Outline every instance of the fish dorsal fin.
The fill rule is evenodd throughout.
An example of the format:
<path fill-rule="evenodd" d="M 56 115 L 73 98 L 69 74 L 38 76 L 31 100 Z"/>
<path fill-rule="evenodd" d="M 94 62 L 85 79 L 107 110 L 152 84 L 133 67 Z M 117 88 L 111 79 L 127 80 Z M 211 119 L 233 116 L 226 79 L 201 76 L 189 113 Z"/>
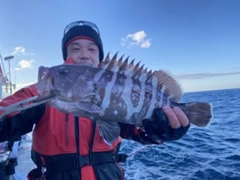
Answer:
<path fill-rule="evenodd" d="M 120 71 L 124 71 L 129 68 L 128 60 L 129 58 L 128 56 L 120 66 L 119 69 Z M 122 59 L 121 57 L 120 60 Z"/>
<path fill-rule="evenodd" d="M 135 68 L 134 67 L 134 63 L 135 59 L 134 59 L 130 62 L 129 67 L 131 69 Z"/>
<path fill-rule="evenodd" d="M 117 53 L 112 57 L 114 58 L 111 58 L 110 62 L 108 64 L 107 69 L 111 71 L 112 71 L 116 70 L 114 69 L 118 67 L 117 64 L 117 54 L 119 53 Z"/>
<path fill-rule="evenodd" d="M 123 59 L 124 55 L 122 55 L 117 62 L 117 64 L 119 67 L 122 66 L 123 62 Z"/>
<path fill-rule="evenodd" d="M 106 69 L 110 61 L 110 53 L 108 53 L 104 60 L 100 63 L 99 67 L 105 69 Z"/>
<path fill-rule="evenodd" d="M 123 64 L 122 63 L 122 61 L 121 57 L 118 61 L 117 58 L 117 56 L 118 52 L 116 53 L 115 54 L 110 60 L 110 56 L 109 54 L 111 53 L 108 53 L 105 59 L 101 62 L 100 66 L 101 68 L 115 72 L 117 72 L 119 69 L 119 65 Z"/>
<path fill-rule="evenodd" d="M 116 72 L 118 72 L 118 71 L 126 73 L 128 75 L 133 73 L 133 72 L 137 73 L 144 72 L 143 65 L 142 67 L 138 67 L 140 66 L 140 62 L 135 65 L 134 64 L 135 59 L 133 59 L 129 64 L 129 55 L 125 60 L 123 59 L 124 55 L 122 55 L 119 59 L 117 58 L 118 52 L 114 54 L 114 55 L 111 59 L 110 56 L 110 51 L 105 58 L 100 64 L 99 67 L 105 69 Z"/>
<path fill-rule="evenodd" d="M 164 88 L 164 91 L 166 94 L 171 96 L 173 100 L 177 102 L 180 101 L 181 98 L 183 93 L 180 85 L 176 79 L 168 72 L 163 70 L 157 70 L 159 71 L 154 71 L 152 75 L 156 77 L 158 80 L 158 86 L 160 89 Z"/>
<path fill-rule="evenodd" d="M 146 83 L 151 82 L 151 80 L 153 76 L 153 74 L 151 70 L 149 72 L 145 72 L 146 76 Z"/>
<path fill-rule="evenodd" d="M 139 65 L 140 67 L 140 62 L 137 63 L 137 64 L 133 66 L 133 76 L 140 74 L 140 73 L 139 70 L 140 72 L 140 68 Z"/>
<path fill-rule="evenodd" d="M 165 94 L 170 96 L 174 101 L 178 102 L 181 98 L 183 93 L 180 85 L 176 79 L 169 72 L 162 70 L 160 70 L 152 72 L 152 70 L 148 71 L 147 68 L 144 68 L 144 63 L 142 66 L 140 61 L 136 64 L 134 64 L 134 58 L 129 64 L 129 57 L 128 57 L 124 60 L 123 61 L 123 56 L 118 59 L 117 60 L 117 56 L 118 52 L 117 51 L 111 59 L 110 57 L 110 53 L 108 53 L 105 59 L 101 62 L 100 67 L 114 72 L 122 72 L 126 75 L 131 75 L 133 79 L 137 79 L 140 81 L 145 81 L 143 82 L 148 83 L 152 82 L 152 78 L 156 76 L 157 82 L 157 88 L 162 90 L 164 89 Z"/>

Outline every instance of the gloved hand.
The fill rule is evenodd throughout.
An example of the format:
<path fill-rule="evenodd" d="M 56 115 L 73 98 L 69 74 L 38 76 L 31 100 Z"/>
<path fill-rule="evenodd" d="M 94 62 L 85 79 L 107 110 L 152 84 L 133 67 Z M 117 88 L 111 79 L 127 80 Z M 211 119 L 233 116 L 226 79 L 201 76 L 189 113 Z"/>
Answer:
<path fill-rule="evenodd" d="M 185 127 L 181 126 L 178 128 L 172 128 L 170 125 L 169 121 L 163 111 L 162 108 L 158 108 L 154 110 L 151 121 L 150 119 L 145 119 L 142 121 L 144 128 L 145 132 L 148 136 L 150 138 L 154 140 L 154 141 L 158 141 L 161 140 L 162 142 L 166 141 L 177 140 L 181 138 L 185 135 L 188 130 L 190 126 L 190 123 L 186 126 Z"/>

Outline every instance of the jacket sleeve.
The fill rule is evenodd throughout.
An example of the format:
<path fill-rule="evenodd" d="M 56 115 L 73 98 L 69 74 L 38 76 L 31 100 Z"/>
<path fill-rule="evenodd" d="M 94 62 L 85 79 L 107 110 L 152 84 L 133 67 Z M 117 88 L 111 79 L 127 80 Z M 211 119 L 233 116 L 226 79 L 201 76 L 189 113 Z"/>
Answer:
<path fill-rule="evenodd" d="M 17 136 L 21 136 L 27 133 L 32 131 L 34 124 L 35 124 L 40 120 L 43 115 L 45 111 L 45 105 L 42 104 L 42 105 L 37 106 L 30 109 L 25 110 L 17 114 L 10 117 L 5 118 L 2 120 L 0 120 L 0 142 L 8 140 Z"/>
<path fill-rule="evenodd" d="M 14 114 L 12 114 L 0 120 L 0 142 L 5 141 L 11 138 L 13 138 L 17 136 L 20 136 L 32 131 L 33 125 L 39 121 L 43 115 L 45 111 L 45 105 L 41 105 Z M 37 91 L 35 85 L 36 84 L 33 84 L 16 92 L 16 93 L 7 97 L 0 102 L 0 106 L 3 107 L 10 105 L 33 96 L 37 95 Z"/>
<path fill-rule="evenodd" d="M 1 107 L 5 107 L 13 104 L 26 99 L 32 97 L 36 96 L 38 94 L 36 86 L 36 84 L 32 84 L 32 85 L 26 87 L 19 90 L 12 95 L 8 96 L 1 101 L 0 104 Z"/>
<path fill-rule="evenodd" d="M 143 144 L 162 144 L 162 142 L 161 141 L 157 141 L 149 137 L 142 128 L 137 127 L 134 125 L 119 123 L 119 125 L 121 129 L 120 136 L 125 139 L 129 139 L 139 142 Z"/>

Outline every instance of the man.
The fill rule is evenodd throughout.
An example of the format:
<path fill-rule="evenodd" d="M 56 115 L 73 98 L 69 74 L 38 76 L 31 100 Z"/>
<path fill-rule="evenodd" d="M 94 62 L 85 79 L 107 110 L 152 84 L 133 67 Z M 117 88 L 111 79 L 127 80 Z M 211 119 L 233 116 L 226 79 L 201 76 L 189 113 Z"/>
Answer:
<path fill-rule="evenodd" d="M 82 117 L 74 117 L 73 115 L 58 111 L 58 110 L 47 105 L 40 105 L 38 106 L 21 112 L 21 113 L 8 117 L 0 122 L 0 142 L 12 136 L 21 135 L 31 132 L 35 123 L 36 127 L 33 129 L 32 152 L 32 159 L 37 166 L 37 168 L 31 171 L 28 176 L 28 179 L 35 179 L 39 178 L 52 180 L 71 179 L 93 180 L 96 179 L 101 180 L 124 179 L 124 172 L 117 162 L 124 162 L 125 156 L 117 153 L 121 142 L 121 136 L 114 142 L 111 147 L 105 143 L 100 135 L 95 121 Z M 64 63 L 82 64 L 97 67 L 104 57 L 103 46 L 99 31 L 96 25 L 91 22 L 85 21 L 77 21 L 66 26 L 62 40 L 62 50 Z M 145 144 L 156 143 L 163 141 L 179 139 L 186 133 L 189 127 L 189 121 L 183 112 L 178 108 L 171 108 L 165 105 L 163 109 L 165 116 L 160 108 L 154 112 L 155 124 L 152 124 L 147 120 L 142 121 L 147 130 L 145 131 L 132 125 L 121 124 L 121 135 L 123 138 L 132 139 Z M 20 90 L 13 95 L 6 98 L 0 103 L 0 106 L 5 106 L 18 101 L 37 95 L 36 84 L 32 85 Z"/>

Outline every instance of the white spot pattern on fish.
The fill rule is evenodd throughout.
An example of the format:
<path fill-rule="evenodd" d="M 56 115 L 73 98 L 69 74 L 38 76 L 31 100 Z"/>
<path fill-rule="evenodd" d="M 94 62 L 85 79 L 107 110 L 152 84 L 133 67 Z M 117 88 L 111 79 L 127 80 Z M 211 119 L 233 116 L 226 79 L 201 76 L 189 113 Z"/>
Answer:
<path fill-rule="evenodd" d="M 41 92 L 50 92 L 45 94 L 54 94 L 56 100 L 49 104 L 65 112 L 74 114 L 76 116 L 85 116 L 97 121 L 99 130 L 105 141 L 110 144 L 118 137 L 120 130 L 116 122 L 131 124 L 141 127 L 143 119 L 151 119 L 154 108 L 158 108 L 166 104 L 172 107 L 177 106 L 184 111 L 190 122 L 198 126 L 206 126 L 209 122 L 212 116 L 211 104 L 203 102 L 185 103 L 179 103 L 182 96 L 182 91 L 180 86 L 176 79 L 166 71 L 160 70 L 152 72 L 146 69 L 138 63 L 134 66 L 134 59 L 128 64 L 128 57 L 124 61 L 122 56 L 118 61 L 116 53 L 111 60 L 109 54 L 100 65 L 100 67 L 95 67 L 73 64 L 67 64 L 56 66 L 49 68 L 39 67 L 39 73 L 38 84 L 40 97 L 45 95 Z"/>

